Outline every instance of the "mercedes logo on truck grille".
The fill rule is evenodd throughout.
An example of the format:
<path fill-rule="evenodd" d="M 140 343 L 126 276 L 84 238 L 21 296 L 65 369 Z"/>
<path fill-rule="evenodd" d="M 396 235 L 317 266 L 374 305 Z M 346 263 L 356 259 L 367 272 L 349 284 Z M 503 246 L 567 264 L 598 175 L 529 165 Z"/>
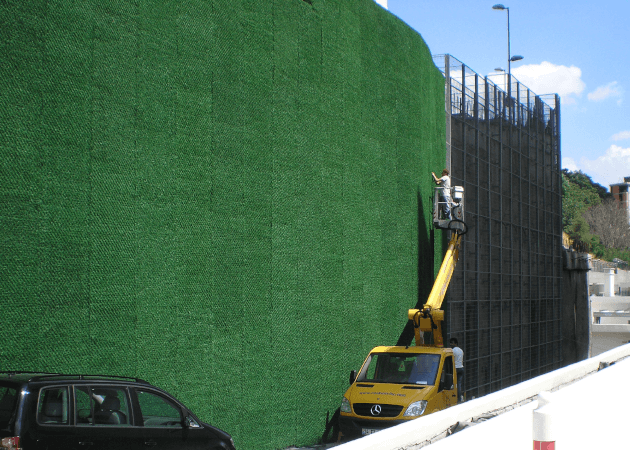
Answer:
<path fill-rule="evenodd" d="M 381 405 L 380 405 L 377 404 L 372 406 L 370 411 L 373 416 L 379 416 L 382 410 Z"/>

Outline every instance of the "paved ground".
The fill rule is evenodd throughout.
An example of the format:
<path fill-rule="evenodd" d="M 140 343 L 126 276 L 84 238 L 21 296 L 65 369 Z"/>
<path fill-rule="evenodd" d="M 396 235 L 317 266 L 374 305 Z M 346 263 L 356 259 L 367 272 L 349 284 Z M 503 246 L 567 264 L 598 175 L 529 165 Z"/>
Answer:
<path fill-rule="evenodd" d="M 283 450 L 322 450 L 332 448 L 340 444 L 338 443 L 332 443 L 328 444 L 325 444 L 317 445 L 309 447 L 289 447 Z"/>

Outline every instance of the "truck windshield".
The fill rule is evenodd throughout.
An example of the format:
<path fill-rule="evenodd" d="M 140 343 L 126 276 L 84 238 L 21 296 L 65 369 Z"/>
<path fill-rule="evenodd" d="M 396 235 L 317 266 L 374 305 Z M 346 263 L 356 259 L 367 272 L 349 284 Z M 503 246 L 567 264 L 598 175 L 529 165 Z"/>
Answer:
<path fill-rule="evenodd" d="M 365 382 L 374 382 L 408 384 L 430 385 L 434 385 L 436 379 L 440 361 L 440 355 L 434 354 L 416 354 L 374 353 L 369 356 L 369 358 L 358 377 L 356 381 Z"/>

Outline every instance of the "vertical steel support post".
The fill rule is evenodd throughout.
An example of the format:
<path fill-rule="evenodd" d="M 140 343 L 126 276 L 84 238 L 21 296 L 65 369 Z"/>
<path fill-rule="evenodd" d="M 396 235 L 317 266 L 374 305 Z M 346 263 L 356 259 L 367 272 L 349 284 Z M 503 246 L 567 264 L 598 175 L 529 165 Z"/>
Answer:
<path fill-rule="evenodd" d="M 555 164 L 556 177 L 555 190 L 553 194 L 558 200 L 557 204 L 558 208 L 556 215 L 558 226 L 558 231 L 552 224 L 554 235 L 559 236 L 561 242 L 562 230 L 562 221 L 561 217 L 562 205 L 562 197 L 561 192 L 562 180 L 560 166 L 561 168 L 561 136 L 560 132 L 561 128 L 561 107 L 559 94 L 554 94 L 555 101 L 554 108 L 555 117 L 553 134 L 554 138 L 556 165 Z M 562 275 L 553 277 L 554 281 L 557 285 L 557 295 L 553 297 L 558 301 L 563 298 L 562 287 Z M 556 256 L 554 259 L 554 267 L 560 266 L 562 258 L 562 247 L 558 241 Z M 562 356 L 563 352 L 561 347 L 559 352 L 560 358 L 559 364 L 562 364 Z M 558 345 L 562 346 L 562 337 Z M 560 321 L 560 327 L 562 327 L 562 322 Z"/>
<path fill-rule="evenodd" d="M 446 167 L 451 171 L 451 143 L 452 135 L 451 131 L 452 123 L 452 86 L 450 72 L 450 55 L 446 53 L 445 58 L 445 102 L 446 128 L 445 132 L 446 136 Z"/>

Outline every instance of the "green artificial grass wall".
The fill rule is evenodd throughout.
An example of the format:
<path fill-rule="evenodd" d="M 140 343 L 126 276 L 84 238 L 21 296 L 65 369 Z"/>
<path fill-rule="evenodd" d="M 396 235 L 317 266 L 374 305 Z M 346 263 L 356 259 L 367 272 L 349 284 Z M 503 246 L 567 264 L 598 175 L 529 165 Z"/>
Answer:
<path fill-rule="evenodd" d="M 406 324 L 406 311 L 424 298 L 441 259 L 430 231 L 431 171 L 440 171 L 445 161 L 444 81 L 421 37 L 371 0 L 196 0 L 163 2 L 72 0 L 11 0 L 0 3 L 0 293 L 1 297 L 0 368 L 139 376 L 172 392 L 202 418 L 232 433 L 238 449 L 273 449 L 318 442 L 339 405 L 351 369 L 357 369 L 372 346 L 397 343 Z"/>

